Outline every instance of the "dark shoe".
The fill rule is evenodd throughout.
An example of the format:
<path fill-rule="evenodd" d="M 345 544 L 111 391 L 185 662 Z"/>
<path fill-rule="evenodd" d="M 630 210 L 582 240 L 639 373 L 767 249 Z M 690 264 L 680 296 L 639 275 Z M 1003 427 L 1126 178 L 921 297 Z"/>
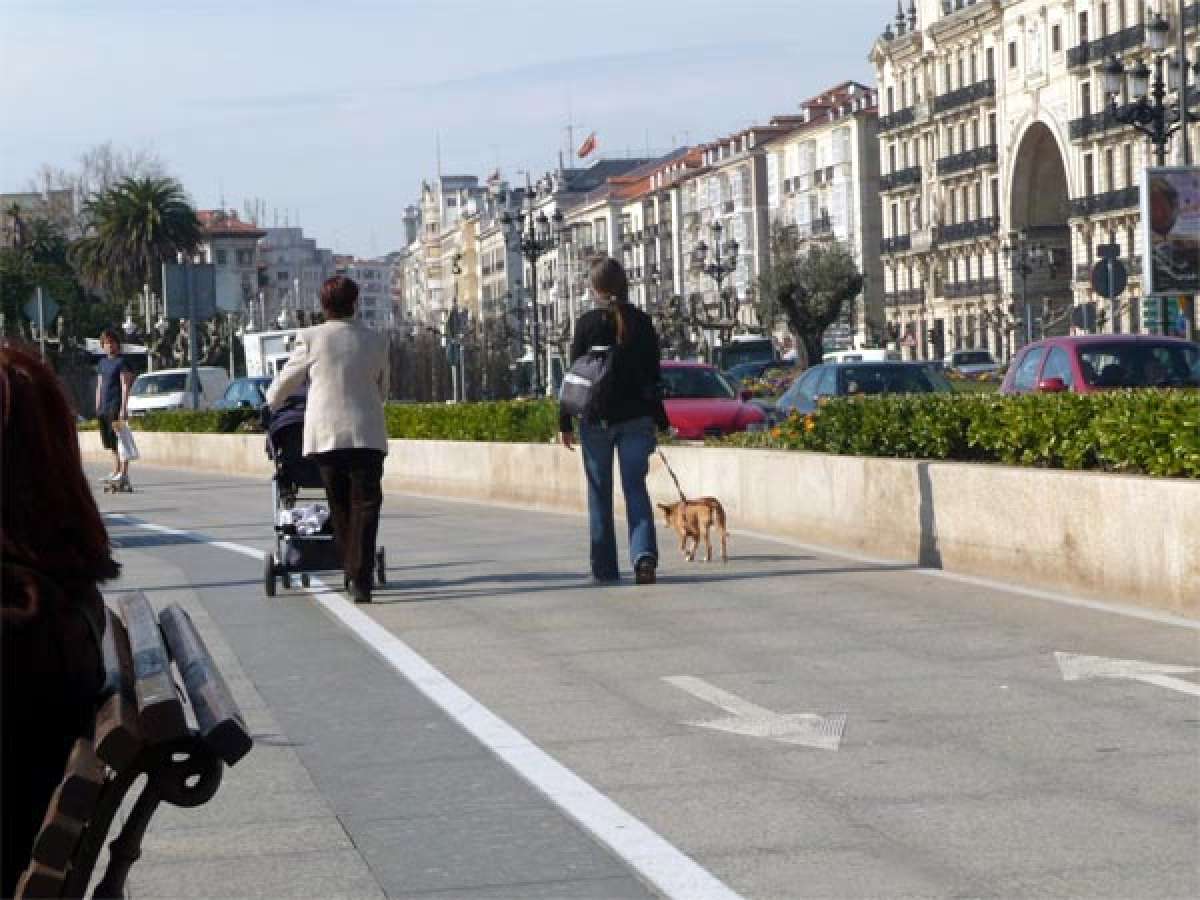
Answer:
<path fill-rule="evenodd" d="M 642 558 L 635 566 L 635 582 L 640 585 L 656 583 L 656 562 L 650 558 Z"/>
<path fill-rule="evenodd" d="M 370 587 L 365 588 L 361 586 L 356 582 L 352 582 L 350 590 L 353 602 L 358 603 L 372 603 L 372 595 Z"/>
<path fill-rule="evenodd" d="M 619 583 L 620 579 L 620 575 L 603 576 L 593 575 L 592 580 L 593 584 L 600 585 L 610 585 Z"/>

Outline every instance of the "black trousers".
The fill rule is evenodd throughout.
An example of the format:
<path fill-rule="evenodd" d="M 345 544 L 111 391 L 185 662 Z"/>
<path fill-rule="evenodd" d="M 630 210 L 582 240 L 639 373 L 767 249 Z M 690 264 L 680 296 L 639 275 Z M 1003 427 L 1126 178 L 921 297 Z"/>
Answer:
<path fill-rule="evenodd" d="M 315 455 L 325 488 L 333 522 L 335 543 L 345 574 L 361 587 L 370 590 L 382 495 L 381 484 L 384 454 L 376 449 L 357 448 L 335 450 Z"/>

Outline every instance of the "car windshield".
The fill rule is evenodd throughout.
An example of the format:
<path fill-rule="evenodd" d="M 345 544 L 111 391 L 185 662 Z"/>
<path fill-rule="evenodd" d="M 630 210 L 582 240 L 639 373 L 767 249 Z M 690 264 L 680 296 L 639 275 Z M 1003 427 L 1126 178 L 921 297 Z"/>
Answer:
<path fill-rule="evenodd" d="M 664 368 L 661 373 L 665 399 L 693 399 L 712 398 L 729 399 L 735 397 L 735 391 L 729 383 L 716 369 L 704 367 L 680 367 L 676 368 Z"/>
<path fill-rule="evenodd" d="M 724 368 L 728 371 L 739 365 L 752 362 L 770 362 L 774 360 L 775 356 L 772 342 L 767 339 L 748 341 L 733 341 L 723 349 L 723 358 Z"/>
<path fill-rule="evenodd" d="M 839 373 L 840 392 L 849 395 L 866 395 L 900 393 L 925 393 L 950 390 L 950 385 L 941 374 L 924 365 L 851 365 L 842 367 Z"/>
<path fill-rule="evenodd" d="M 1078 355 L 1084 380 L 1089 386 L 1116 388 L 1195 386 L 1200 385 L 1200 345 L 1184 343 L 1126 343 L 1114 342 L 1110 344 L 1089 344 L 1079 348 Z"/>
<path fill-rule="evenodd" d="M 955 353 L 953 357 L 953 365 L 959 365 L 992 364 L 995 362 L 987 351 L 973 351 L 971 352 L 965 352 Z"/>
<path fill-rule="evenodd" d="M 187 373 L 164 373 L 162 374 L 145 374 L 138 376 L 131 389 L 131 396 L 151 396 L 155 395 L 182 392 L 186 390 L 187 380 Z"/>

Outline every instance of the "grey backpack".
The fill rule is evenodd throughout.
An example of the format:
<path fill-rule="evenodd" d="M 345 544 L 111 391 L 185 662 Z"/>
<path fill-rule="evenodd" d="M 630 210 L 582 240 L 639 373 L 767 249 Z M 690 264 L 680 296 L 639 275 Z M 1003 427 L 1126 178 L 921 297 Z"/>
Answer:
<path fill-rule="evenodd" d="M 603 409 L 603 400 L 612 376 L 612 348 L 608 346 L 594 346 L 574 362 L 564 377 L 559 396 L 561 410 L 568 415 L 589 419 L 598 418 L 599 411 Z"/>

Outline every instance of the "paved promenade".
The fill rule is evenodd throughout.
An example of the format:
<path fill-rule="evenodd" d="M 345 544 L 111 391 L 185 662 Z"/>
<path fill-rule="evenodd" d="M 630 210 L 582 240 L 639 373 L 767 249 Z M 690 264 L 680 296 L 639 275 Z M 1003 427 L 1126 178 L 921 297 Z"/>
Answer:
<path fill-rule="evenodd" d="M 263 482 L 139 466 L 136 494 L 99 496 L 126 569 L 109 591 L 143 589 L 156 605 L 180 601 L 200 626 L 256 736 L 257 747 L 227 777 L 215 800 L 196 810 L 160 810 L 130 882 L 133 897 L 685 898 L 1038 897 L 1182 898 L 1200 895 L 1200 648 L 1196 628 L 1163 619 L 1130 616 L 947 578 L 908 566 L 855 561 L 740 535 L 734 521 L 729 565 L 684 564 L 665 531 L 660 585 L 594 587 L 586 577 L 585 519 L 389 495 L 381 528 L 392 582 L 371 607 L 356 607 L 318 587 L 263 596 L 261 552 L 272 548 L 269 486 Z"/>

